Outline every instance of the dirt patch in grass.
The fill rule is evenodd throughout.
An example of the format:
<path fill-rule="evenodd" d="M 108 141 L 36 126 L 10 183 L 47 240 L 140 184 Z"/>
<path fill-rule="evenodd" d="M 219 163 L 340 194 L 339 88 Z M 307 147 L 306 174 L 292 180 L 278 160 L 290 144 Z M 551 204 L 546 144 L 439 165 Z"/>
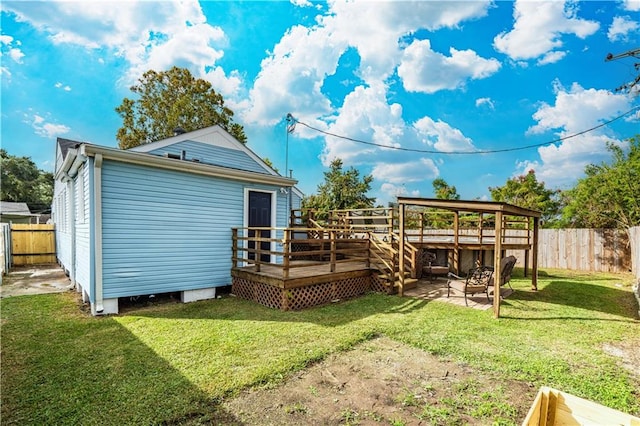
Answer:
<path fill-rule="evenodd" d="M 637 339 L 608 343 L 603 346 L 603 350 L 608 353 L 619 358 L 621 366 L 628 370 L 633 377 L 640 383 L 640 349 L 640 338 Z"/>
<path fill-rule="evenodd" d="M 240 424 L 251 425 L 295 425 L 300 424 L 329 425 L 348 424 L 355 425 L 382 424 L 403 425 L 520 423 L 525 416 L 538 390 L 529 384 L 515 381 L 500 381 L 487 373 L 476 371 L 464 365 L 440 359 L 428 353 L 386 338 L 378 338 L 359 345 L 349 351 L 337 354 L 298 373 L 277 387 L 249 390 L 223 404 L 223 411 Z"/>

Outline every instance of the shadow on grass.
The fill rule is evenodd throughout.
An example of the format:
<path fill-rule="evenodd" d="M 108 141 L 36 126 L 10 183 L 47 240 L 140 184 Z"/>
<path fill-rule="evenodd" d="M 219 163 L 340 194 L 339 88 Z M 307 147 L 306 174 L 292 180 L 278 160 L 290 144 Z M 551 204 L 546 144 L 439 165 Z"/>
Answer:
<path fill-rule="evenodd" d="M 608 314 L 633 320 L 637 319 L 637 309 L 635 305 L 635 298 L 631 292 L 594 283 L 595 279 L 589 279 L 590 282 L 569 280 L 565 279 L 552 281 L 536 292 L 526 291 L 517 291 L 508 298 L 513 301 L 532 302 L 532 306 L 536 302 L 548 303 Z M 564 310 L 567 314 L 567 319 L 573 319 L 577 316 L 584 316 L 575 311 Z M 587 317 L 584 319 L 593 319 L 602 320 L 602 317 Z M 547 319 L 547 317 L 540 317 L 539 319 Z M 554 309 L 555 314 L 559 312 Z M 535 319 L 529 317 L 525 319 Z"/>
<path fill-rule="evenodd" d="M 185 304 L 176 301 L 165 304 L 129 309 L 121 315 L 153 318 L 158 317 L 170 319 L 200 319 L 221 320 L 272 321 L 311 323 L 327 327 L 338 327 L 356 321 L 362 320 L 375 315 L 386 314 L 407 314 L 424 307 L 429 301 L 428 300 L 371 293 L 360 297 L 297 311 L 283 311 L 267 307 L 254 302 L 231 296 L 213 300 L 206 300 Z"/>
<path fill-rule="evenodd" d="M 191 422 L 221 424 L 241 424 L 232 415 L 221 410 L 217 401 L 213 401 L 166 361 L 113 318 L 90 318 L 78 310 L 72 293 L 58 295 L 22 296 L 2 300 L 2 423 L 27 425 L 126 424 L 182 424 Z"/>

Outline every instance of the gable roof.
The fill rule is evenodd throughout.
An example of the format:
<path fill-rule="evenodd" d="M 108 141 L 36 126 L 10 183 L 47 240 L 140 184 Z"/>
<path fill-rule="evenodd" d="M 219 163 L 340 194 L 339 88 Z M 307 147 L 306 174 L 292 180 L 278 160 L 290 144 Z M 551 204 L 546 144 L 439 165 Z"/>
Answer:
<path fill-rule="evenodd" d="M 60 149 L 61 154 L 63 159 L 65 158 L 67 153 L 70 148 L 75 148 L 84 142 L 76 141 L 72 140 L 58 137 L 57 139 L 57 143 Z"/>
<path fill-rule="evenodd" d="M 172 170 L 256 183 L 261 183 L 293 188 L 294 192 L 302 199 L 303 195 L 295 186 L 297 180 L 282 176 L 266 164 L 263 160 L 247 147 L 232 136 L 221 127 L 217 125 L 178 135 L 169 138 L 125 150 L 58 138 L 58 144 L 65 152 L 60 169 L 56 174 L 56 180 L 65 173 L 74 174 L 82 158 L 99 155 L 106 159 L 164 169 Z M 158 153 L 164 148 L 184 142 L 197 142 L 239 152 L 256 162 L 256 169 L 249 170 L 204 162 L 172 158 Z"/>
<path fill-rule="evenodd" d="M 280 174 L 264 162 L 264 160 L 244 144 L 240 142 L 219 125 L 213 125 L 205 128 L 179 134 L 168 138 L 153 142 L 140 145 L 129 149 L 128 151 L 149 153 L 158 152 L 162 149 L 188 141 L 201 143 L 215 147 L 237 152 L 242 153 L 249 158 L 264 172 L 276 176 Z"/>
<path fill-rule="evenodd" d="M 0 201 L 0 211 L 2 214 L 23 215 L 31 215 L 30 209 L 26 203 L 20 202 L 16 202 Z"/>

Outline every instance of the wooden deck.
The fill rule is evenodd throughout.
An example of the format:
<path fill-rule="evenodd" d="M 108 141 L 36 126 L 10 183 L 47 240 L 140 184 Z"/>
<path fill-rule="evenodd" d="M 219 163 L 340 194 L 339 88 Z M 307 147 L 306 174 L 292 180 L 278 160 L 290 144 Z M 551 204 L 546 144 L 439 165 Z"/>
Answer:
<path fill-rule="evenodd" d="M 232 293 L 238 297 L 256 302 L 265 306 L 283 310 L 298 310 L 360 296 L 381 286 L 371 268 L 363 261 L 337 262 L 331 271 L 331 264 L 325 262 L 297 261 L 291 264 L 299 268 L 290 268 L 288 277 L 284 277 L 282 268 L 274 265 L 261 265 L 260 271 L 256 271 L 256 266 L 237 267 L 232 269 Z"/>
<path fill-rule="evenodd" d="M 261 265 L 260 271 L 256 271 L 256 266 L 252 265 L 243 267 L 237 267 L 232 269 L 232 276 L 246 279 L 259 280 L 264 283 L 284 289 L 289 289 L 330 281 L 335 281 L 353 277 L 364 276 L 370 275 L 371 270 L 364 261 L 355 261 L 337 262 L 332 272 L 330 263 L 325 261 L 318 261 L 303 260 L 299 261 L 292 261 L 290 265 L 289 276 L 283 278 L 283 269 L 281 265 Z"/>

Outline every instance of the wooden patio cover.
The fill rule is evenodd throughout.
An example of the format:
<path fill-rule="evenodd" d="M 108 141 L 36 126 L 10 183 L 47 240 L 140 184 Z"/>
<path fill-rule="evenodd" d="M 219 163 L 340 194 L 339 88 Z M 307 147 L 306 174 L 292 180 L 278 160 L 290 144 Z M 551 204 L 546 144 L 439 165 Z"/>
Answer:
<path fill-rule="evenodd" d="M 410 206 L 417 206 L 436 209 L 446 210 L 454 212 L 454 238 L 458 239 L 458 229 L 459 223 L 457 219 L 460 212 L 483 213 L 495 214 L 495 220 L 494 267 L 495 273 L 499 274 L 502 249 L 502 238 L 496 237 L 502 235 L 503 221 L 503 215 L 519 216 L 533 219 L 532 264 L 532 289 L 537 291 L 538 261 L 538 242 L 539 224 L 541 212 L 528 209 L 505 203 L 485 201 L 449 200 L 406 197 L 398 197 L 399 225 L 400 235 L 405 235 L 405 207 Z M 500 317 L 500 292 L 499 277 L 495 277 L 493 306 L 495 319 Z M 400 238 L 400 252 L 404 254 L 404 238 Z M 404 276 L 404 262 L 400 262 L 400 276 Z M 403 295 L 403 287 L 401 284 L 398 294 Z"/>

